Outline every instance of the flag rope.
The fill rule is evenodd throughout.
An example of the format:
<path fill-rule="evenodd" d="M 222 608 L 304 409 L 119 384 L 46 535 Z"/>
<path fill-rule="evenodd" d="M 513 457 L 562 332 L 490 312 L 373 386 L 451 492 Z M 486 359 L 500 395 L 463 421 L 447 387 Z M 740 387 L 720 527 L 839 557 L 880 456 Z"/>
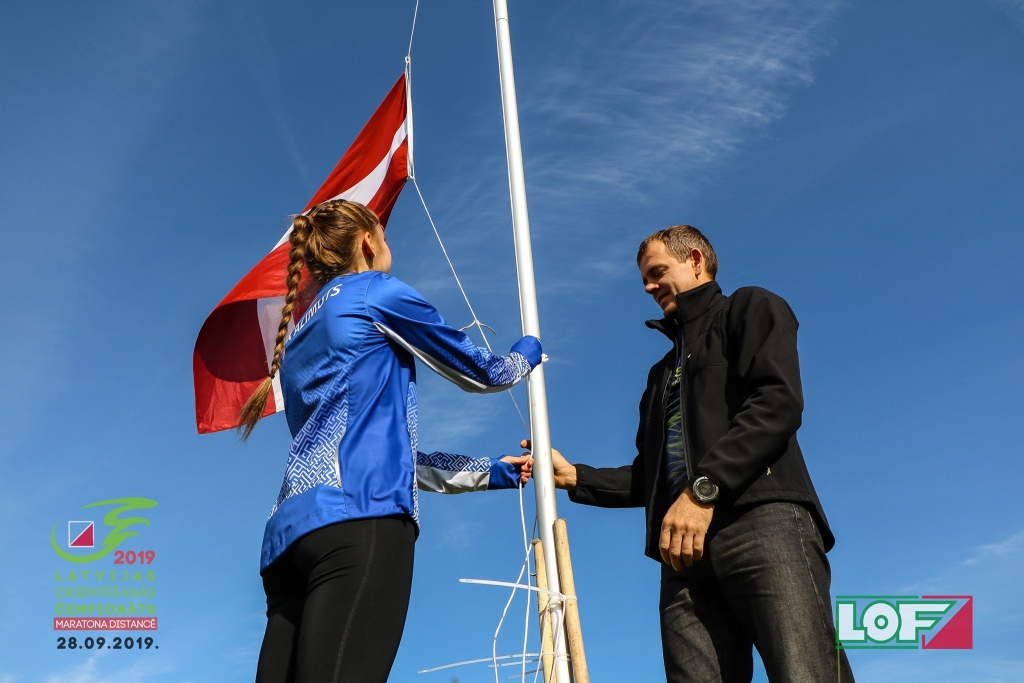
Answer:
<path fill-rule="evenodd" d="M 462 330 L 474 325 L 478 329 L 487 349 L 493 353 L 493 350 L 487 338 L 484 327 L 494 332 L 494 328 L 480 321 L 447 250 L 426 202 L 416 177 L 415 168 L 412 126 L 411 88 L 412 68 L 411 53 L 418 14 L 419 0 L 416 0 L 408 49 L 405 58 L 408 128 L 408 158 L 409 178 L 412 182 L 443 254 L 463 298 L 472 317 L 472 321 Z M 509 390 L 508 394 L 527 434 L 529 434 L 529 427 L 515 397 Z"/>
<path fill-rule="evenodd" d="M 408 48 L 406 57 L 407 61 L 411 59 L 411 53 L 418 14 L 419 0 L 416 0 L 414 10 Z"/>
<path fill-rule="evenodd" d="M 464 300 L 473 319 L 464 329 L 473 326 L 477 327 L 487 349 L 493 353 L 493 350 L 487 338 L 483 328 L 487 328 L 494 332 L 493 328 L 479 320 L 461 281 L 432 217 L 415 176 L 410 176 L 435 236 L 448 264 Z M 509 388 L 507 393 L 528 435 L 529 427 L 515 397 Z"/>
<path fill-rule="evenodd" d="M 515 657 L 520 659 L 521 670 L 520 679 L 524 682 L 528 673 L 534 673 L 535 683 L 542 667 L 538 667 L 535 671 L 527 672 L 529 627 L 531 616 L 530 594 L 541 589 L 532 586 L 530 546 L 526 525 L 525 510 L 523 499 L 523 485 L 520 480 L 518 489 L 520 514 L 525 558 L 515 583 L 462 580 L 463 582 L 486 583 L 511 587 L 511 593 L 497 625 L 492 642 L 492 657 L 479 660 L 472 660 L 419 671 L 423 673 L 465 664 L 490 661 L 495 673 L 495 681 L 498 683 L 498 660 Z M 480 321 L 440 234 L 418 182 L 415 171 L 412 98 L 411 94 L 412 70 L 411 54 L 418 15 L 419 0 L 416 0 L 405 63 L 407 109 L 408 173 L 442 252 L 473 320 L 463 330 L 475 325 L 487 349 L 493 353 L 484 328 L 495 332 L 493 328 Z M 497 641 L 509 609 L 519 589 L 526 590 L 524 629 L 521 655 L 497 656 Z M 526 432 L 530 435 L 530 428 L 510 388 L 507 393 Z M 558 594 L 550 604 L 564 597 Z M 525 573 L 526 584 L 520 583 Z M 537 521 L 535 516 L 534 523 L 535 529 Z M 542 628 L 541 643 L 544 636 Z"/>

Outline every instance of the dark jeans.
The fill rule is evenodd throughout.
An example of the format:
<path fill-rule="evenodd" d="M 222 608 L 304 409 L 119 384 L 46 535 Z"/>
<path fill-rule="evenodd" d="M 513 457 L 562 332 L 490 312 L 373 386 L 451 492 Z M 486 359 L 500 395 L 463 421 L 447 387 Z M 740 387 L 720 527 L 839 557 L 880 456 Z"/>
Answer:
<path fill-rule="evenodd" d="M 757 648 L 771 682 L 819 683 L 828 682 L 855 683 L 845 652 L 836 649 L 830 593 L 831 572 L 821 537 L 810 513 L 800 505 L 789 503 L 768 503 L 741 510 L 713 524 L 702 560 L 679 572 L 664 564 L 662 568 L 660 609 L 664 659 L 668 683 L 750 683 L 753 673 L 752 645 Z"/>
<path fill-rule="evenodd" d="M 256 681 L 260 683 L 385 683 L 401 641 L 411 590 L 415 528 L 411 518 L 403 516 L 357 520 L 334 524 L 311 532 L 293 543 L 288 550 L 262 573 L 267 600 L 267 628 L 259 656 Z"/>

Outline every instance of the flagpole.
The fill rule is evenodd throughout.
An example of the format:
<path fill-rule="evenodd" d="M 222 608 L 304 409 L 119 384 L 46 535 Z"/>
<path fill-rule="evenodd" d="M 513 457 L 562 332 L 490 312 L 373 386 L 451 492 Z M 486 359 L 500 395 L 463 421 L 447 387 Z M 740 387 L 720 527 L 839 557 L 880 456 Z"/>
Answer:
<path fill-rule="evenodd" d="M 507 5 L 506 0 L 493 0 L 497 43 L 514 237 L 523 334 L 541 338 L 521 145 Z M 553 525 L 557 517 L 547 402 L 543 365 L 539 365 L 528 377 L 529 410 L 531 425 L 532 452 L 535 461 L 533 475 L 540 540 L 545 555 L 548 590 L 560 592 Z M 554 629 L 555 653 L 555 683 L 570 683 L 562 616 L 563 607 L 559 602 L 553 623 L 560 627 Z"/>

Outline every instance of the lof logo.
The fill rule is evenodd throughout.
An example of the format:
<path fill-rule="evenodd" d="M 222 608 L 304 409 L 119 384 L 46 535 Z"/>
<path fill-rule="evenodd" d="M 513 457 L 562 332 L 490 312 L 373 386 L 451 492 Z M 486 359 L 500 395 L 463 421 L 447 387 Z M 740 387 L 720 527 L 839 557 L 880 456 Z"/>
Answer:
<path fill-rule="evenodd" d="M 971 596 L 836 596 L 836 644 L 842 649 L 973 649 L 973 605 Z"/>

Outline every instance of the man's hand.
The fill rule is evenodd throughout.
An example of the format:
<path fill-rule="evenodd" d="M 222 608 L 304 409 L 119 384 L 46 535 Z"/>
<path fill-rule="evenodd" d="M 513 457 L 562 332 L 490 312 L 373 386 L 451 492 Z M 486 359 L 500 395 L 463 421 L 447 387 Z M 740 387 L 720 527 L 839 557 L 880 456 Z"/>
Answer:
<path fill-rule="evenodd" d="M 521 456 L 504 456 L 500 460 L 511 464 L 516 467 L 520 477 L 520 482 L 524 487 L 532 476 L 533 462 L 533 458 L 529 453 L 525 453 Z"/>
<path fill-rule="evenodd" d="M 669 509 L 663 520 L 660 541 L 660 550 L 663 561 L 671 566 L 677 571 L 681 570 L 683 565 L 689 567 L 701 559 L 703 555 L 705 535 L 710 525 L 713 514 L 713 505 L 707 505 L 697 502 L 688 486 Z"/>
<path fill-rule="evenodd" d="M 571 493 L 576 489 L 576 468 L 565 459 L 557 449 L 552 448 L 551 451 L 554 474 L 554 481 L 556 488 L 564 489 Z M 520 446 L 525 449 L 531 449 L 531 442 L 528 440 L 522 440 Z M 529 452 L 522 454 L 529 457 Z"/>

